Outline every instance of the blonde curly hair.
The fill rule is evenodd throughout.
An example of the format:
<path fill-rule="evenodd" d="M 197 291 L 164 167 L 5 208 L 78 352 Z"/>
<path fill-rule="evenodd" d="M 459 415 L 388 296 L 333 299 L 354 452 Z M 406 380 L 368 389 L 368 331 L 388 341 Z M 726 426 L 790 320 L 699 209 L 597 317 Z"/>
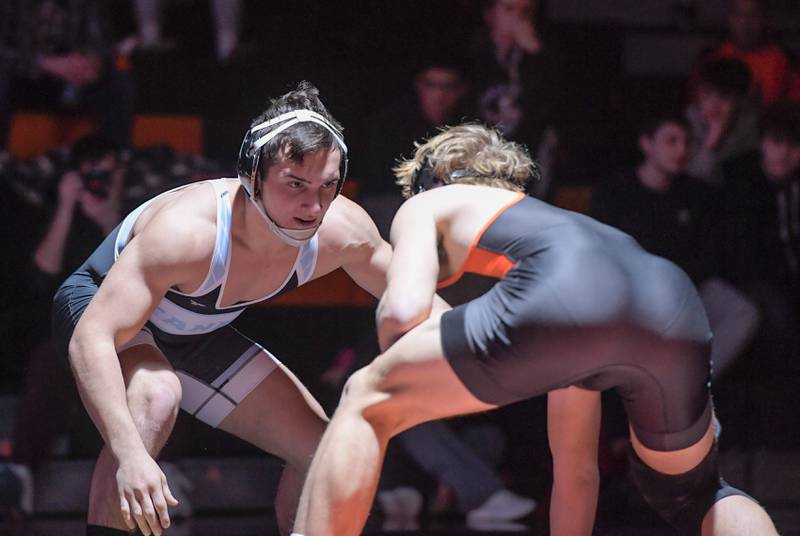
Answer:
<path fill-rule="evenodd" d="M 412 158 L 400 160 L 393 169 L 395 176 L 405 198 L 412 197 L 413 178 L 423 167 L 428 166 L 432 169 L 434 176 L 440 179 L 444 185 L 452 183 L 483 185 L 517 191 L 525 190 L 527 181 L 538 178 L 538 168 L 524 147 L 516 143 L 505 140 L 497 131 L 478 124 L 463 124 L 457 126 L 443 127 L 438 134 L 421 143 L 415 142 L 416 151 Z"/>

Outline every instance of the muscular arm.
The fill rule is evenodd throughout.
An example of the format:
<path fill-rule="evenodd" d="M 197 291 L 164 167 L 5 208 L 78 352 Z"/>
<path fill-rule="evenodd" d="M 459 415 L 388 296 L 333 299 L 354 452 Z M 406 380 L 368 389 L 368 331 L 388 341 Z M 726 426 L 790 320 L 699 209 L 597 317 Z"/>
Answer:
<path fill-rule="evenodd" d="M 115 348 L 129 340 L 142 327 L 169 287 L 182 283 L 184 277 L 203 262 L 199 241 L 188 223 L 171 216 L 172 220 L 155 218 L 124 250 L 110 271 L 78 323 L 69 346 L 70 361 L 83 402 L 106 443 L 118 460 L 127 456 L 146 453 L 127 406 L 124 380 Z"/>
<path fill-rule="evenodd" d="M 404 204 L 397 213 L 392 225 L 391 237 L 394 247 L 394 252 L 387 276 L 387 288 L 379 304 L 377 314 L 379 343 L 383 351 L 405 333 L 429 317 L 435 303 L 437 307 L 446 307 L 443 301 L 434 297 L 439 270 L 439 264 L 437 250 L 437 229 L 432 209 L 423 197 L 415 197 Z"/>
<path fill-rule="evenodd" d="M 599 484 L 597 461 L 598 440 L 601 414 L 600 393 L 571 387 L 548 393 L 548 437 L 553 460 L 553 485 L 550 512 L 550 529 L 552 534 L 574 536 L 591 535 L 595 518 Z"/>
<path fill-rule="evenodd" d="M 358 205 L 348 200 L 342 199 L 346 204 L 346 208 L 343 212 L 344 220 L 340 225 L 341 240 L 344 244 L 343 251 L 342 267 L 353 280 L 357 284 L 375 297 L 380 298 L 386 287 L 386 275 L 392 255 L 392 247 L 382 239 L 374 223 L 367 213 Z"/>

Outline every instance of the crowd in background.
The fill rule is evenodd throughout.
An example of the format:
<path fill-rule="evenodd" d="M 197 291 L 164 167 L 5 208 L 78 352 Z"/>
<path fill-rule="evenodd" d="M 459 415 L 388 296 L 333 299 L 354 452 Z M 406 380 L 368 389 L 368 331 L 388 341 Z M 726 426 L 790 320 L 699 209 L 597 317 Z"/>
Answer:
<path fill-rule="evenodd" d="M 332 110 L 345 123 L 358 199 L 387 238 L 391 219 L 402 200 L 390 173 L 395 160 L 440 126 L 469 121 L 485 122 L 532 150 L 543 174 L 528 193 L 550 201 L 578 174 L 592 201 L 582 208 L 591 215 L 632 235 L 648 250 L 677 262 L 698 285 L 714 330 L 714 391 L 725 428 L 721 445 L 799 447 L 791 428 L 794 395 L 800 372 L 800 62 L 770 30 L 768 5 L 762 0 L 729 0 L 724 35 L 707 46 L 680 80 L 672 80 L 672 98 L 656 92 L 628 105 L 633 112 L 618 115 L 625 128 L 594 132 L 591 113 L 574 118 L 594 103 L 570 100 L 576 95 L 603 95 L 617 73 L 592 80 L 597 86 L 575 90 L 575 53 L 546 19 L 544 7 L 534 0 L 448 2 L 446 17 L 428 17 L 432 8 L 410 3 L 402 24 L 416 26 L 400 35 L 418 35 L 412 47 L 386 36 L 386 73 L 361 73 L 339 48 L 358 40 L 347 36 L 349 13 L 314 21 L 315 8 L 308 6 L 307 18 L 289 10 L 270 20 L 253 2 L 181 0 L 164 1 L 36 0 L 0 4 L 0 149 L 7 147 L 10 121 L 15 111 L 42 108 L 61 116 L 96 115 L 98 132 L 48 154 L 22 160 L 0 154 L 3 304 L 0 320 L 0 387 L 19 400 L 7 455 L 31 477 L 52 452 L 53 442 L 80 408 L 68 371 L 58 368 L 48 344 L 49 302 L 54 290 L 129 210 L 153 195 L 189 180 L 232 174 L 232 163 L 250 111 L 247 100 L 257 92 L 262 100 L 305 75 L 304 66 L 310 63 L 332 95 Z M 496 418 L 424 426 L 401 435 L 378 499 L 384 511 L 414 520 L 426 494 L 434 510 L 451 508 L 479 520 L 479 507 L 499 491 L 523 510 L 536 504 L 508 488 L 542 499 L 542 489 L 513 469 L 520 466 L 546 472 L 547 463 L 519 459 L 546 455 L 546 442 L 540 409 L 533 403 L 508 410 Z M 155 105 L 153 71 L 175 61 L 175 72 L 158 71 L 163 83 L 197 102 L 208 129 L 206 157 L 177 154 L 164 147 L 132 148 L 131 126 L 134 115 L 144 107 L 170 113 L 169 105 Z M 331 407 L 347 375 L 378 352 L 371 324 L 338 320 L 359 332 L 347 340 L 323 341 L 328 350 L 309 366 L 320 392 L 331 391 Z M 620 407 L 610 398 L 605 406 L 601 470 L 619 475 Z M 358 28 L 389 22 L 374 5 L 359 16 Z M 189 77 L 186 58 L 204 55 L 212 66 Z M 326 23 L 333 43 L 300 43 Z M 208 9 L 202 33 L 193 31 L 187 13 Z M 215 78 L 216 96 L 192 96 L 209 79 Z M 638 157 L 614 159 L 592 153 L 613 145 L 611 153 Z M 170 36 L 170 15 L 184 29 Z M 263 18 L 255 23 L 242 16 L 255 11 Z M 586 138 L 609 138 L 588 145 Z M 336 60 L 350 65 L 337 71 Z"/>

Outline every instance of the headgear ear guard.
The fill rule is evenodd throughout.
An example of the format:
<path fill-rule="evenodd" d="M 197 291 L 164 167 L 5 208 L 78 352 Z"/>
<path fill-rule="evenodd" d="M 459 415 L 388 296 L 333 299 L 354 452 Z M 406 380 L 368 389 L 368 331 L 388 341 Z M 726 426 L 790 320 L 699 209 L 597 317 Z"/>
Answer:
<path fill-rule="evenodd" d="M 329 131 L 334 138 L 341 154 L 340 163 L 340 175 L 335 194 L 339 194 L 345 181 L 348 167 L 348 151 L 340 131 L 321 115 L 311 110 L 301 109 L 285 113 L 248 129 L 245 135 L 241 146 L 237 163 L 237 174 L 246 193 L 252 197 L 260 197 L 258 178 L 261 148 L 283 131 L 299 123 L 308 122 L 316 123 Z M 265 134 L 259 136 L 259 132 L 267 130 Z"/>
<path fill-rule="evenodd" d="M 430 162 L 426 159 L 420 169 L 414 172 L 411 178 L 411 195 L 415 195 L 422 192 L 450 183 L 436 176 Z M 454 170 L 449 174 L 449 180 L 461 178 L 475 174 L 466 170 Z"/>
<path fill-rule="evenodd" d="M 339 194 L 346 178 L 348 161 L 347 156 L 347 149 L 339 130 L 321 115 L 310 110 L 301 109 L 282 114 L 277 117 L 259 124 L 247 130 L 241 147 L 237 164 L 237 173 L 244 190 L 260 215 L 264 218 L 271 230 L 285 242 L 295 247 L 299 247 L 312 238 L 318 229 L 320 224 L 310 229 L 289 229 L 281 227 L 269 216 L 260 201 L 261 193 L 259 189 L 258 173 L 259 169 L 261 148 L 282 132 L 294 125 L 305 122 L 313 122 L 325 128 L 334 138 L 341 154 L 340 161 L 339 175 L 335 195 Z M 262 136 L 257 133 L 270 129 Z"/>

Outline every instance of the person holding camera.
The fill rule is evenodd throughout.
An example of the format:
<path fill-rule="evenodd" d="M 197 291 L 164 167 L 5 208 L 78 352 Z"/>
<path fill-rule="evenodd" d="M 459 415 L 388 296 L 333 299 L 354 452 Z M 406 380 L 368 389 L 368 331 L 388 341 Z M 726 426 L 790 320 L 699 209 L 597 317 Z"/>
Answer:
<path fill-rule="evenodd" d="M 47 328 L 48 305 L 61 281 L 73 270 L 120 221 L 125 173 L 115 144 L 101 135 L 90 135 L 78 141 L 72 148 L 69 165 L 58 181 L 54 209 L 41 239 L 35 247 L 28 273 L 32 295 L 26 304 L 27 315 L 36 321 L 26 324 L 41 332 L 23 335 L 35 339 L 25 372 L 25 384 L 12 436 L 13 452 L 9 468 L 18 480 L 20 495 L 15 507 L 27 515 L 33 512 L 33 476 L 50 451 L 57 436 L 64 431 L 70 413 L 78 404 L 77 394 L 69 376 L 53 365 L 55 358 Z"/>

